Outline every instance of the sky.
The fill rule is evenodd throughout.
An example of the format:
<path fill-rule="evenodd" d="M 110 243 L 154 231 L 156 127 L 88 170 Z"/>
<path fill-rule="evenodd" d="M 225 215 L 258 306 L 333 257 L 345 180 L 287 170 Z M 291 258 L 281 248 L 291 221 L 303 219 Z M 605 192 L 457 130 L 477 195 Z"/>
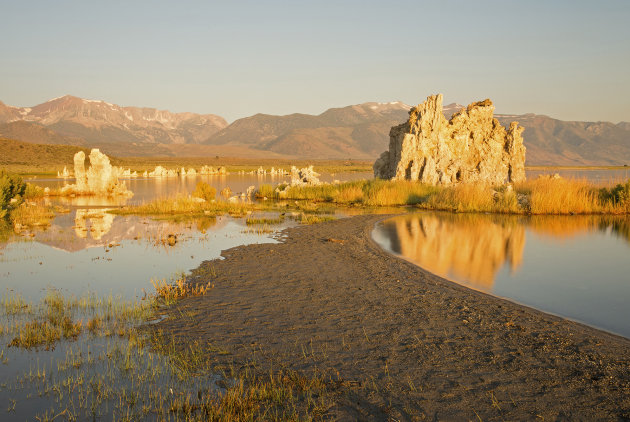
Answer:
<path fill-rule="evenodd" d="M 178 112 L 213 113 L 230 121 L 258 113 L 277 114 L 301 113 L 318 114 L 329 108 L 372 101 L 418 104 L 431 94 L 443 93 L 445 103 L 456 102 L 464 104 L 487 98 L 493 99 L 498 112 L 511 114 L 538 113 L 565 120 L 630 122 L 630 0 L 576 1 L 551 0 L 401 1 L 300 1 L 131 1 L 16 1 L 0 0 L 0 101 L 14 106 L 32 106 L 66 94 L 128 106 L 146 106 Z"/>

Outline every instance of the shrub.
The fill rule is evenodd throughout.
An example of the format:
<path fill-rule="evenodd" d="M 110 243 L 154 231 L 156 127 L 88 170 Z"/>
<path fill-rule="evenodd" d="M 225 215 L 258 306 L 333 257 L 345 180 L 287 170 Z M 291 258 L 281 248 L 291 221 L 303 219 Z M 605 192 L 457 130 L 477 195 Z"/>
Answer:
<path fill-rule="evenodd" d="M 216 189 L 205 182 L 201 181 L 197 183 L 197 184 L 191 196 L 203 199 L 209 202 L 215 199 L 216 193 Z"/>
<path fill-rule="evenodd" d="M 601 188 L 599 192 L 599 197 L 602 204 L 614 208 L 618 211 L 623 212 L 630 212 L 630 179 L 624 184 L 618 184 L 612 188 Z"/>
<path fill-rule="evenodd" d="M 0 210 L 6 210 L 9 206 L 11 199 L 23 196 L 26 188 L 26 185 L 20 176 L 7 174 L 3 169 L 0 173 Z"/>

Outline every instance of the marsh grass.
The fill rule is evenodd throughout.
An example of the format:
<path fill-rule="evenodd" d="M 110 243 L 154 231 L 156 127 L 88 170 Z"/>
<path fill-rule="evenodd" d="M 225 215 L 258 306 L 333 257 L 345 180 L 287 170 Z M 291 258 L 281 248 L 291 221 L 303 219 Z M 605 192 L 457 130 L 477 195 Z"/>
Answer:
<path fill-rule="evenodd" d="M 272 218 L 270 217 L 255 217 L 251 216 L 246 219 L 246 224 L 249 225 L 271 225 L 280 224 L 284 221 L 284 217 L 282 215 L 278 215 L 280 216 Z"/>
<path fill-rule="evenodd" d="M 274 188 L 271 184 L 261 184 L 255 193 L 256 197 L 261 198 L 267 198 L 272 199 L 277 198 L 277 195 Z"/>
<path fill-rule="evenodd" d="M 244 203 L 233 203 L 220 201 L 212 202 L 199 202 L 188 196 L 177 196 L 170 198 L 165 198 L 157 199 L 147 203 L 136 206 L 128 207 L 108 211 L 111 213 L 119 215 L 148 215 L 161 216 L 178 215 L 201 216 L 214 216 L 226 214 L 234 216 L 244 216 L 248 211 L 264 207 L 257 207 L 252 204 Z"/>
<path fill-rule="evenodd" d="M 539 178 L 514 185 L 494 186 L 482 183 L 459 184 L 451 186 L 430 186 L 411 181 L 367 180 L 328 185 L 291 187 L 286 190 L 288 199 L 369 207 L 397 206 L 412 205 L 425 209 L 444 210 L 456 212 L 484 212 L 518 214 L 617 214 L 630 212 L 630 181 L 611 187 L 600 187 L 584 180 L 546 177 Z"/>
<path fill-rule="evenodd" d="M 33 203 L 23 203 L 11 211 L 10 216 L 11 221 L 14 227 L 18 228 L 25 227 L 45 227 L 50 225 L 51 221 L 54 217 L 54 213 L 52 207 Z"/>
<path fill-rule="evenodd" d="M 209 292 L 214 286 L 211 282 L 204 284 L 199 284 L 187 283 L 185 277 L 181 277 L 173 282 L 169 282 L 164 279 L 160 280 L 150 280 L 155 290 L 155 293 L 153 299 L 156 303 L 167 305 L 171 305 L 186 297 L 197 296 L 202 296 Z"/>
<path fill-rule="evenodd" d="M 5 331 L 0 331 L 0 339 L 14 338 L 13 346 L 0 354 L 3 363 L 11 366 L 15 348 L 37 348 L 39 357 L 31 361 L 15 379 L 0 378 L 0 395 L 8 391 L 13 400 L 8 410 L 17 419 L 58 420 L 111 419 L 116 420 L 181 420 L 190 421 L 223 420 L 304 420 L 319 419 L 330 406 L 338 388 L 332 379 L 317 372 L 306 374 L 285 370 L 261 370 L 255 363 L 238 368 L 214 366 L 212 357 L 229 353 L 214 346 L 174 335 L 143 323 L 154 317 L 156 312 L 176 312 L 179 318 L 186 318 L 186 313 L 164 305 L 185 297 L 210 293 L 209 286 L 185 283 L 182 277 L 173 282 L 158 282 L 154 293 L 142 301 L 128 302 L 118 298 L 100 298 L 94 294 L 79 298 L 62 296 L 58 291 L 52 291 L 36 305 L 26 303 L 21 296 L 8 292 L 0 302 L 3 317 L 10 321 Z M 53 345 L 62 350 L 47 352 Z M 42 353 L 51 353 L 50 361 L 46 356 Z"/>

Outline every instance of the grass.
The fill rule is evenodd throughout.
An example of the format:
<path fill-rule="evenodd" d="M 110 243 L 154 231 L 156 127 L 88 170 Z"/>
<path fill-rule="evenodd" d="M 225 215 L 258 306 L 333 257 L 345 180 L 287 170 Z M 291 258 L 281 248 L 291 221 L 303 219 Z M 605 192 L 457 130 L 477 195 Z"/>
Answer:
<path fill-rule="evenodd" d="M 415 182 L 403 181 L 366 180 L 316 186 L 306 186 L 290 187 L 285 190 L 286 199 L 301 200 L 367 207 L 374 206 L 393 206 L 414 205 L 424 209 L 443 210 L 455 212 L 484 212 L 518 214 L 622 214 L 630 212 L 630 181 L 611 187 L 598 187 L 584 180 L 547 177 L 542 177 L 511 186 L 493 186 L 481 183 L 473 184 L 459 184 L 451 186 L 430 186 Z"/>
<path fill-rule="evenodd" d="M 49 226 L 54 215 L 53 209 L 50 207 L 33 203 L 31 204 L 27 203 L 23 203 L 11 211 L 10 218 L 12 224 L 16 230 L 20 230 L 23 228 L 44 227 Z"/>
<path fill-rule="evenodd" d="M 199 198 L 209 202 L 215 199 L 216 193 L 216 189 L 205 182 L 201 181 L 196 184 L 195 189 L 191 195 L 193 197 Z"/>
<path fill-rule="evenodd" d="M 189 283 L 181 277 L 172 282 L 154 282 L 155 292 L 142 301 L 125 301 L 119 298 L 100 298 L 95 295 L 87 295 L 81 298 L 65 297 L 53 290 L 37 304 L 26 303 L 21 296 L 8 292 L 0 301 L 0 316 L 10 322 L 0 330 L 0 340 L 11 339 L 9 349 L 2 349 L 0 356 L 4 365 L 10 365 L 16 354 L 15 349 L 39 349 L 37 357 L 19 371 L 19 376 L 0 377 L 0 389 L 13 397 L 7 412 L 22 412 L 24 418 L 42 420 L 80 420 L 93 419 L 138 420 L 230 421 L 235 420 L 318 420 L 330 406 L 339 386 L 333 380 L 316 371 L 310 374 L 287 370 L 263 370 L 257 367 L 254 354 L 249 364 L 238 368 L 213 365 L 213 356 L 229 353 L 208 344 L 184 340 L 151 325 L 143 325 L 158 313 L 175 312 L 178 318 L 186 318 L 186 312 L 169 307 L 183 297 L 209 294 L 212 286 Z M 55 347 L 62 349 L 48 357 L 40 355 Z"/>
<path fill-rule="evenodd" d="M 264 217 L 248 217 L 246 220 L 246 224 L 249 225 L 271 225 L 280 224 L 284 221 L 284 217 L 280 215 L 280 216 L 274 218 Z"/>
<path fill-rule="evenodd" d="M 234 216 L 244 216 L 248 211 L 260 208 L 251 204 L 243 203 L 233 203 L 220 201 L 212 202 L 199 202 L 188 196 L 176 196 L 178 197 L 157 199 L 144 204 L 108 211 L 111 213 L 119 215 L 150 215 L 159 216 L 178 215 L 201 216 L 213 216 L 227 214 Z"/>

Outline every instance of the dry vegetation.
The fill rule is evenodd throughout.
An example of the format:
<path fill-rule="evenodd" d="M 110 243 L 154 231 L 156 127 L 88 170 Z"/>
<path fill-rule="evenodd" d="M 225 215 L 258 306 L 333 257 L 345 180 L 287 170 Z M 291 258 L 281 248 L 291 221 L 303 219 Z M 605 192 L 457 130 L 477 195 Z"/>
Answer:
<path fill-rule="evenodd" d="M 387 206 L 414 205 L 426 209 L 446 210 L 458 212 L 487 212 L 525 214 L 594 214 L 598 213 L 619 214 L 630 212 L 630 181 L 613 187 L 598 187 L 584 180 L 547 177 L 543 177 L 511 186 L 495 187 L 483 184 L 462 184 L 446 187 L 436 187 L 405 181 L 367 180 L 309 187 L 291 187 L 287 189 L 287 199 L 316 201 L 367 206 Z"/>

